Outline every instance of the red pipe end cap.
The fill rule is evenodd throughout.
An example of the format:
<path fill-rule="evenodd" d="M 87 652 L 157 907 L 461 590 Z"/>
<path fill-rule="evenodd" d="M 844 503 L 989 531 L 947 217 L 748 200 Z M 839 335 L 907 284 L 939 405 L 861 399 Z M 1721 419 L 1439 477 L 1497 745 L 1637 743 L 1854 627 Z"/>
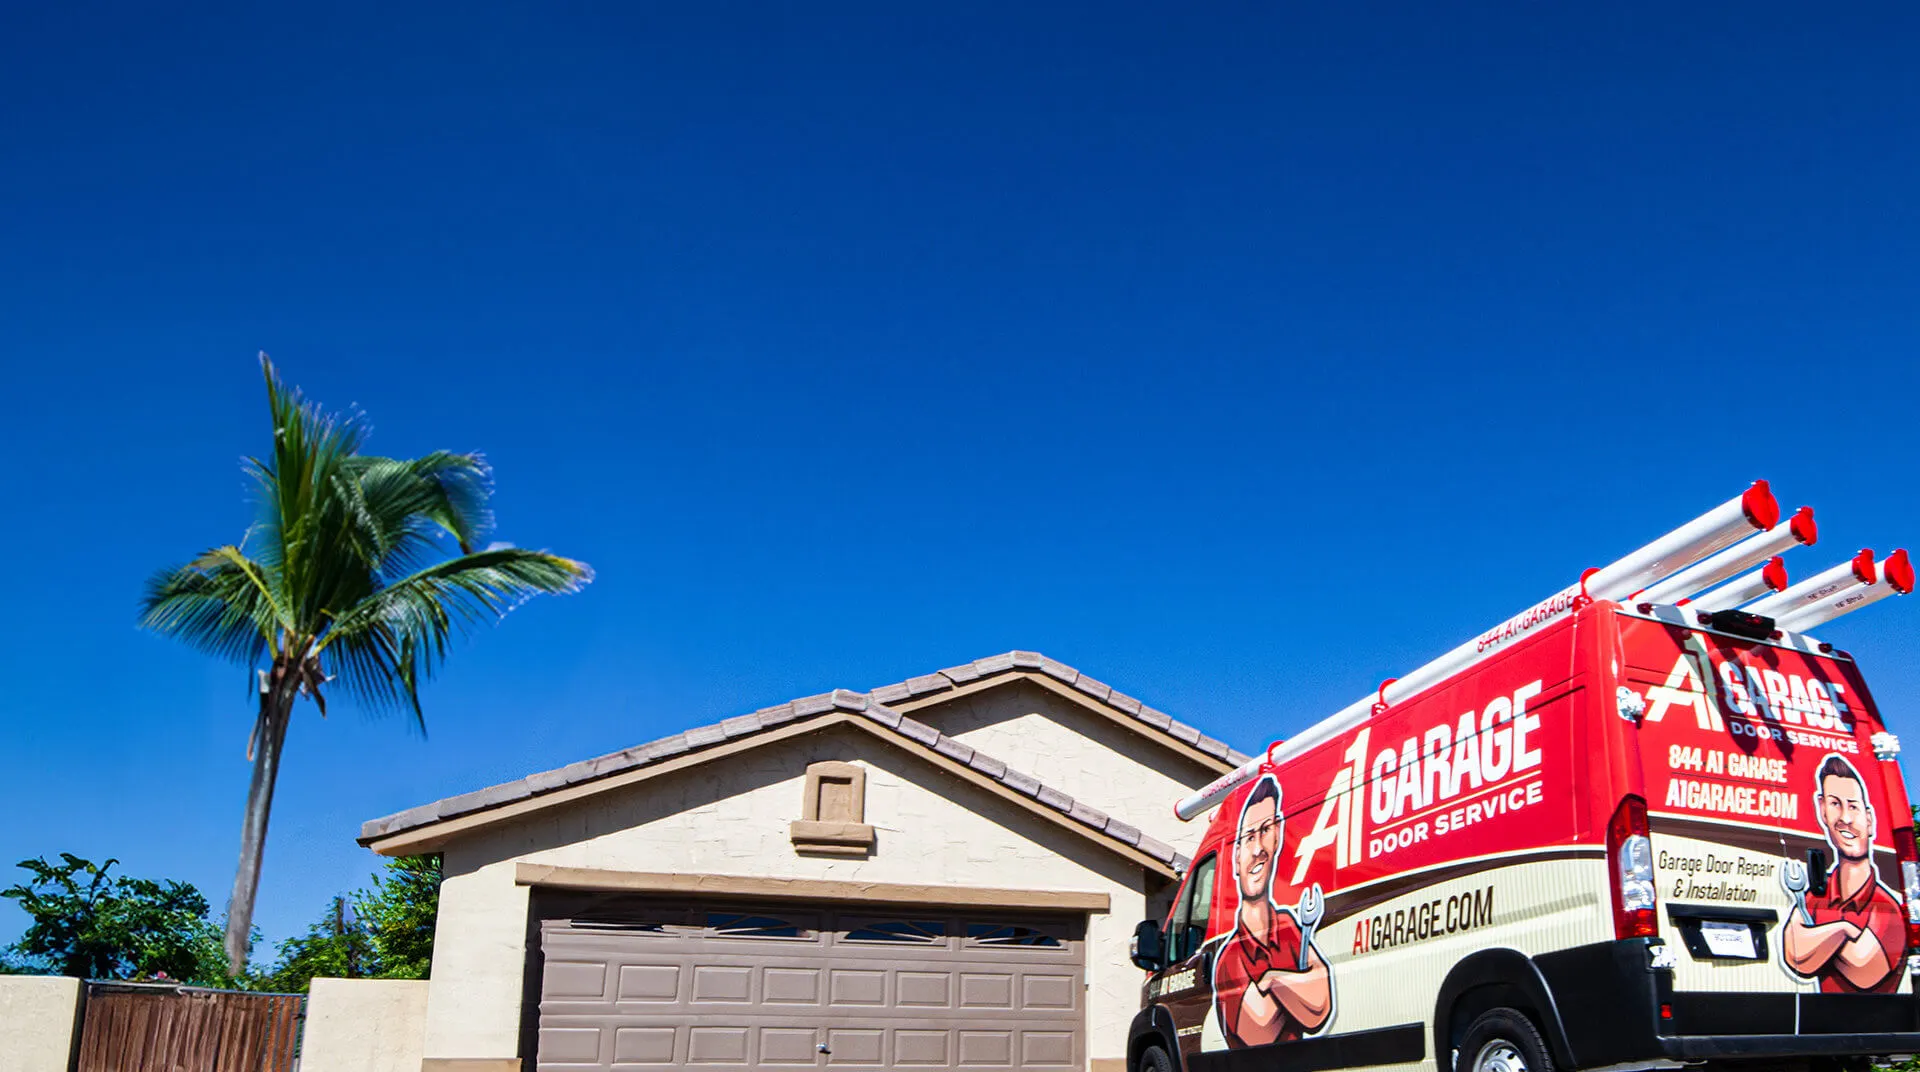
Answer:
<path fill-rule="evenodd" d="M 1761 571 L 1762 580 L 1774 591 L 1784 591 L 1788 586 L 1789 582 L 1784 560 L 1781 556 L 1774 556 L 1766 562 Z"/>
<path fill-rule="evenodd" d="M 1817 542 L 1817 529 L 1812 508 L 1803 506 L 1794 513 L 1788 522 L 1791 533 L 1800 544 L 1812 546 Z"/>
<path fill-rule="evenodd" d="M 1909 594 L 1913 591 L 1915 583 L 1915 574 L 1906 549 L 1896 549 L 1883 564 L 1882 574 L 1888 585 L 1897 593 L 1902 595 Z"/>
<path fill-rule="evenodd" d="M 1771 493 L 1767 480 L 1758 480 L 1742 495 L 1741 500 L 1744 513 L 1751 524 L 1763 531 L 1771 528 L 1778 523 L 1780 516 L 1780 507 Z"/>
<path fill-rule="evenodd" d="M 1864 584 L 1872 584 L 1877 580 L 1877 574 L 1872 549 L 1861 549 L 1852 560 L 1852 570 L 1857 579 Z"/>

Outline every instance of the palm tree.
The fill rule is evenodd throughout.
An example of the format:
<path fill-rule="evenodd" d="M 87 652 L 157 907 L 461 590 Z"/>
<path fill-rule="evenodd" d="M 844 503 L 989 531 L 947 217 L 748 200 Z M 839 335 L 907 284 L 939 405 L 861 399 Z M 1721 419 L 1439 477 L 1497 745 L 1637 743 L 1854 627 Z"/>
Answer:
<path fill-rule="evenodd" d="M 573 592 L 592 579 L 586 563 L 497 543 L 476 550 L 490 526 L 490 471 L 480 456 L 440 451 L 407 461 L 360 453 L 368 429 L 360 419 L 331 416 L 284 383 L 262 353 L 274 439 L 267 459 L 251 458 L 246 466 L 259 488 L 261 516 L 238 545 L 219 546 L 151 578 L 142 601 L 141 625 L 256 671 L 258 682 L 257 710 L 247 755 L 253 765 L 225 943 L 233 975 L 244 968 L 272 798 L 295 700 L 307 696 L 324 718 L 328 688 L 335 680 L 370 709 L 403 712 L 425 734 L 418 689 L 444 658 L 457 634 L 481 622 L 493 622 L 535 594 Z"/>

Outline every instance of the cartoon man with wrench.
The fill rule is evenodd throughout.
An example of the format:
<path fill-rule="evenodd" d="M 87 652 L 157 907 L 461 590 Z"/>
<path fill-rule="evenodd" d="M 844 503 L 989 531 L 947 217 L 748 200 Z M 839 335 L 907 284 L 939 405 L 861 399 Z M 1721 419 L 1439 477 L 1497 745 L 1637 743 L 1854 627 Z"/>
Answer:
<path fill-rule="evenodd" d="M 1863 779 L 1851 762 L 1837 753 L 1827 755 L 1816 776 L 1816 809 L 1836 857 L 1823 894 L 1810 894 L 1806 864 L 1794 859 L 1785 860 L 1780 881 L 1795 904 L 1782 931 L 1782 958 L 1788 969 L 1799 976 L 1818 978 L 1822 993 L 1892 993 L 1898 986 L 1898 971 L 1906 953 L 1905 917 L 1899 897 L 1880 880 L 1872 855 L 1876 821 Z"/>
<path fill-rule="evenodd" d="M 1245 798 L 1231 855 L 1239 902 L 1235 928 L 1216 957 L 1213 976 L 1218 1022 L 1229 1047 L 1238 1048 L 1294 1040 L 1321 1030 L 1329 1022 L 1333 1006 L 1332 980 L 1327 963 L 1313 943 L 1313 935 L 1324 914 L 1324 896 L 1318 883 L 1302 893 L 1296 907 L 1277 906 L 1272 899 L 1273 873 L 1282 839 L 1281 792 L 1277 780 L 1271 774 L 1259 778 Z"/>

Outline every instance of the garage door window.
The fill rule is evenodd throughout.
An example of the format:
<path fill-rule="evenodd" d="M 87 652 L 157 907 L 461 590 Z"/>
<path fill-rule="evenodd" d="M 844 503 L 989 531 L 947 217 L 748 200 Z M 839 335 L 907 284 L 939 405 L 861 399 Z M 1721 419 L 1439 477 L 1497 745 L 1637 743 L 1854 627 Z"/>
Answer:
<path fill-rule="evenodd" d="M 710 932 L 719 937 L 750 938 L 811 938 L 797 923 L 774 916 L 711 912 L 706 914 L 706 926 Z"/>
<path fill-rule="evenodd" d="M 942 921 L 910 920 L 873 921 L 850 928 L 845 935 L 845 941 L 868 942 L 886 942 L 916 944 L 940 944 L 946 941 L 946 924 Z"/>
<path fill-rule="evenodd" d="M 1030 927 L 1007 924 L 976 923 L 968 925 L 968 937 L 974 944 L 988 946 L 1016 946 L 1058 948 L 1063 944 L 1056 936 Z"/>

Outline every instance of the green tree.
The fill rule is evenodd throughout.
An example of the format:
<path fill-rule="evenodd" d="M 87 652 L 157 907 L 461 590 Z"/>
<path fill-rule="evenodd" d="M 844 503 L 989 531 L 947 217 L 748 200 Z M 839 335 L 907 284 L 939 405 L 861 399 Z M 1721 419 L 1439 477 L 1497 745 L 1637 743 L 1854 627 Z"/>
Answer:
<path fill-rule="evenodd" d="M 303 934 L 280 945 L 280 961 L 270 976 L 270 986 L 281 991 L 306 991 L 313 977 L 425 979 L 429 973 L 441 870 L 438 856 L 413 856 L 388 861 L 385 875 L 374 874 L 372 887 L 332 898 L 323 916 Z"/>
<path fill-rule="evenodd" d="M 409 856 L 389 861 L 386 876 L 374 875 L 374 888 L 357 896 L 354 902 L 358 918 L 363 921 L 377 952 L 380 978 L 427 979 L 431 965 L 440 884 L 443 876 L 440 856 Z"/>
<path fill-rule="evenodd" d="M 341 978 L 365 978 L 373 976 L 377 956 L 372 940 L 353 911 L 346 896 L 336 896 L 330 902 L 325 917 L 310 926 L 305 934 L 281 943 L 281 958 L 270 977 L 273 989 L 286 992 L 304 992 L 314 976 Z"/>
<path fill-rule="evenodd" d="M 304 695 L 324 715 L 327 690 L 336 680 L 371 709 L 403 711 L 425 732 L 418 690 L 445 657 L 454 638 L 467 627 L 496 620 L 535 594 L 575 591 L 592 578 L 588 565 L 555 555 L 496 544 L 480 548 L 489 528 L 490 471 L 479 455 L 440 451 L 406 460 L 362 454 L 367 429 L 361 420 L 330 415 L 283 382 L 262 354 L 273 437 L 271 452 L 247 465 L 259 491 L 261 517 L 239 544 L 214 547 L 188 562 L 154 575 L 142 600 L 141 624 L 256 672 L 259 694 L 247 757 L 253 763 L 225 941 L 231 975 L 244 972 L 274 787 L 295 702 Z"/>
<path fill-rule="evenodd" d="M 65 852 L 57 864 L 41 858 L 22 861 L 17 865 L 31 873 L 31 879 L 0 891 L 0 896 L 16 901 L 32 921 L 9 951 L 25 960 L 12 962 L 18 970 L 39 966 L 59 974 L 98 979 L 117 979 L 165 976 L 185 982 L 209 981 L 206 953 L 217 949 L 218 926 L 209 920 L 207 899 L 190 884 L 174 881 L 160 882 L 108 874 L 118 861 L 111 859 L 100 865 Z"/>

